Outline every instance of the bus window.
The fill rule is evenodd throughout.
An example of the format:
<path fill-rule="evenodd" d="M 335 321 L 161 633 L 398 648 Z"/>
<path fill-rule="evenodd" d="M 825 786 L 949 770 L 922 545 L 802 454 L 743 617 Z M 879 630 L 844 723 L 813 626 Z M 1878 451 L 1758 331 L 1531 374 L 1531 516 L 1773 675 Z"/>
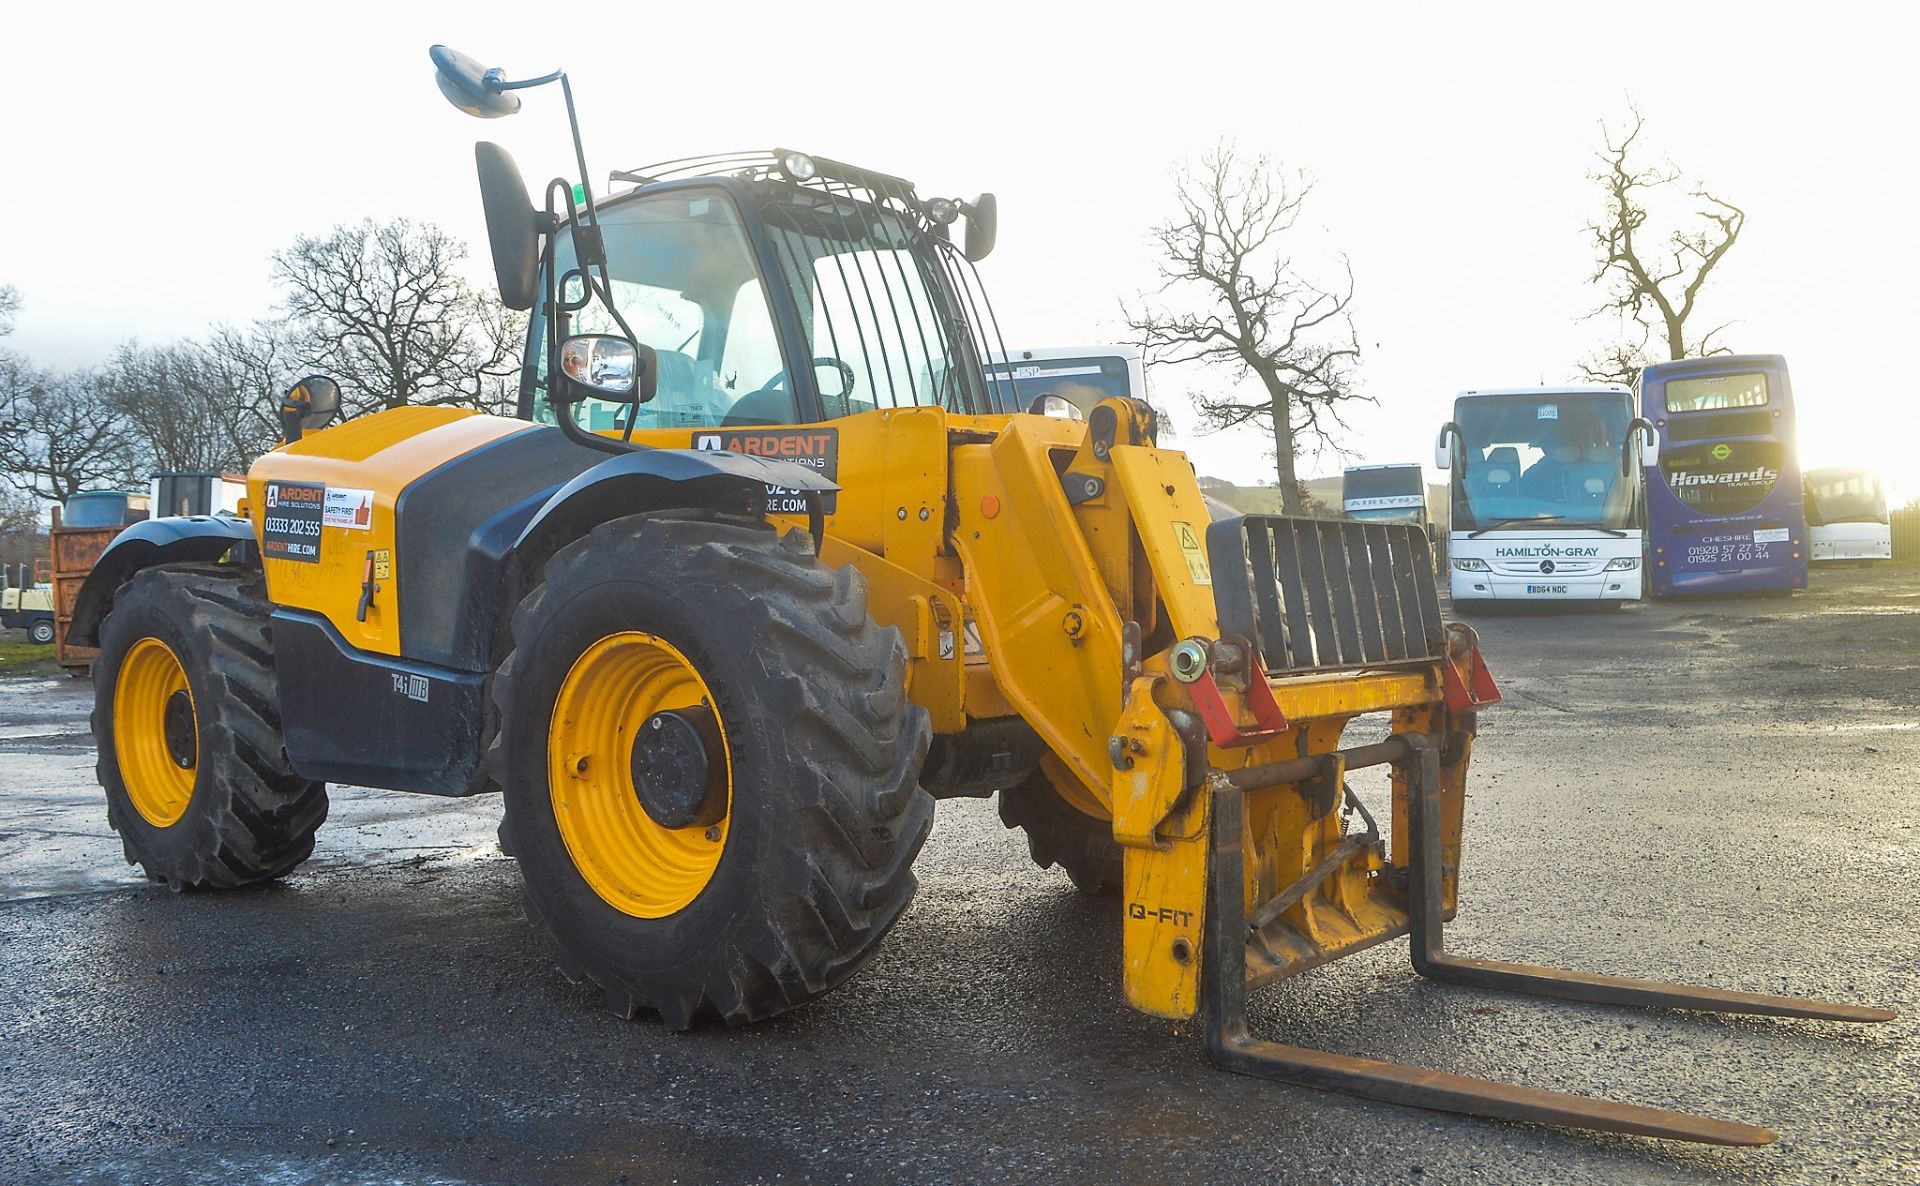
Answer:
<path fill-rule="evenodd" d="M 1669 413 L 1680 414 L 1703 411 L 1763 407 L 1769 402 L 1767 377 L 1759 372 L 1694 378 L 1677 378 L 1668 381 L 1665 388 L 1666 409 Z"/>

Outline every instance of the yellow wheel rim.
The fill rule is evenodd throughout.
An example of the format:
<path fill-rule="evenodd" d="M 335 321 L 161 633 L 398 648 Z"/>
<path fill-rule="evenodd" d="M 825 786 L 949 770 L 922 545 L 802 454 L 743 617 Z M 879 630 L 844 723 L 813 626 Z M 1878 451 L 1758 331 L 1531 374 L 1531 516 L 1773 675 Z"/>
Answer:
<path fill-rule="evenodd" d="M 133 806 L 148 823 L 161 828 L 172 826 L 186 813 L 196 783 L 198 751 L 197 715 L 185 671 L 175 653 L 159 638 L 141 638 L 123 659 L 116 677 L 113 716 L 115 753 L 121 777 Z"/>
<path fill-rule="evenodd" d="M 1112 818 L 1110 809 L 1094 797 L 1079 780 L 1051 755 L 1047 754 L 1041 759 L 1041 769 L 1051 787 L 1062 801 L 1080 813 L 1100 822 L 1110 822 Z"/>
<path fill-rule="evenodd" d="M 690 661 L 670 643 L 645 632 L 622 632 L 600 639 L 575 661 L 559 691 L 549 729 L 548 764 L 551 802 L 558 829 L 577 870 L 602 899 L 625 914 L 643 918 L 664 918 L 686 908 L 704 891 L 720 861 L 729 827 L 732 788 L 730 746 L 722 723 L 719 732 L 726 767 L 728 816 L 709 827 L 668 828 L 653 819 L 642 804 L 632 775 L 632 753 L 639 730 L 656 713 L 702 705 L 719 715 L 710 691 Z"/>

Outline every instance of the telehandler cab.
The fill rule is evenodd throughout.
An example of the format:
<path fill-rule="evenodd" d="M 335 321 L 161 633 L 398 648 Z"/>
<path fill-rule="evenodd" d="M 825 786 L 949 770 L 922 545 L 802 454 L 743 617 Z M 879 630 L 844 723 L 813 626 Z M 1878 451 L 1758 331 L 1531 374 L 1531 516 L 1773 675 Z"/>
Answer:
<path fill-rule="evenodd" d="M 287 441 L 252 467 L 243 515 L 152 520 L 126 531 L 98 563 L 75 608 L 74 636 L 96 644 L 98 772 L 129 860 L 173 887 L 230 887 L 284 875 L 309 855 L 331 781 L 451 796 L 504 791 L 502 846 L 521 866 L 530 915 L 552 932 L 566 974 L 593 980 L 619 1014 L 653 1011 L 669 1026 L 760 1020 L 818 996 L 857 972 L 908 905 L 936 797 L 999 793 L 1002 818 L 1084 890 L 1118 892 L 1127 1000 L 1155 1017 L 1203 1017 L 1212 1058 L 1234 1071 L 1439 1110 L 1732 1145 L 1772 1141 L 1767 1129 L 1272 1044 L 1246 1033 L 1245 991 L 1403 935 L 1427 977 L 1586 1001 L 1874 1022 L 1884 1010 L 1483 962 L 1446 953 L 1441 926 L 1456 910 L 1465 786 L 1479 709 L 1498 696 L 1471 629 L 1442 623 L 1425 534 L 1407 525 L 1250 516 L 1211 522 L 1190 462 L 1157 444 L 1155 412 L 1133 399 L 1105 398 L 1084 416 L 1031 414 L 1013 377 L 981 365 L 1005 352 L 973 267 L 994 244 L 995 201 L 925 198 L 893 176 L 789 150 L 696 158 L 613 175 L 627 190 L 597 201 L 575 124 L 579 184 L 555 180 L 535 210 L 507 153 L 483 142 L 476 156 L 503 302 L 532 313 L 518 418 L 409 406 L 326 427 L 338 390 L 314 378 L 286 401 Z M 518 109 L 518 91 L 565 75 L 516 81 L 435 46 L 440 89 L 461 109 L 491 117 Z M 1346 783 L 1349 770 L 1391 767 L 1391 841 Z"/>

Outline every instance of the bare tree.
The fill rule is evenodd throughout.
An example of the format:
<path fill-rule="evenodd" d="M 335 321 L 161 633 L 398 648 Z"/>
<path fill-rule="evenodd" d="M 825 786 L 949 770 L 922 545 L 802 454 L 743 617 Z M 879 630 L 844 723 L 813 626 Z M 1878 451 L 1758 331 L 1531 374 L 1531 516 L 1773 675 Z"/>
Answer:
<path fill-rule="evenodd" d="M 519 366 L 518 343 L 500 333 L 507 319 L 469 285 L 458 269 L 468 253 L 464 245 L 432 224 L 398 220 L 336 227 L 324 236 L 299 236 L 290 248 L 273 256 L 273 278 L 282 289 L 290 328 L 300 361 L 338 380 L 348 415 L 414 404 L 439 404 L 491 409 L 497 405 L 502 380 Z"/>
<path fill-rule="evenodd" d="M 1355 389 L 1354 372 L 1360 353 L 1349 311 L 1354 291 L 1350 265 L 1340 288 L 1325 288 L 1305 278 L 1284 249 L 1286 235 L 1296 224 L 1312 186 L 1301 173 L 1288 178 L 1265 154 L 1244 162 L 1224 143 L 1175 175 L 1181 214 L 1151 231 L 1161 253 L 1159 298 L 1127 312 L 1127 325 L 1155 364 L 1195 363 L 1222 371 L 1235 385 L 1256 378 L 1261 388 L 1258 397 L 1194 396 L 1203 432 L 1259 423 L 1270 431 L 1283 509 L 1298 515 L 1305 507 L 1295 459 L 1304 444 L 1312 453 L 1337 444 L 1336 433 L 1344 431 L 1343 404 L 1373 401 Z"/>
<path fill-rule="evenodd" d="M 275 392 L 270 384 L 255 382 L 253 358 L 237 367 L 217 336 L 212 343 L 182 342 L 164 347 L 143 347 L 131 342 L 122 345 L 102 375 L 107 400 L 116 408 L 143 468 L 166 471 L 243 472 L 255 457 L 273 446 L 280 433 L 270 408 Z"/>
<path fill-rule="evenodd" d="M 1608 300 L 1593 315 L 1615 314 L 1626 335 L 1580 365 L 1588 378 L 1632 384 L 1657 345 L 1670 360 L 1729 352 L 1716 338 L 1731 322 L 1694 335 L 1688 330 L 1706 282 L 1737 241 L 1747 219 L 1744 210 L 1708 191 L 1703 183 L 1684 183 L 1673 164 L 1638 165 L 1631 159 L 1645 122 L 1637 107 L 1630 107 L 1631 126 L 1617 134 L 1603 125 L 1602 168 L 1590 175 L 1606 194 L 1604 214 L 1586 228 L 1596 248 L 1597 262 L 1591 281 L 1607 286 Z M 1695 204 L 1692 220 L 1663 232 L 1651 225 L 1648 203 L 1681 197 Z"/>
<path fill-rule="evenodd" d="M 0 285 L 0 337 L 5 337 L 11 334 L 14 328 L 15 319 L 21 306 L 21 298 L 17 289 L 11 285 Z"/>
<path fill-rule="evenodd" d="M 281 428 L 278 416 L 279 400 L 296 382 L 313 368 L 303 360 L 293 331 L 283 321 L 259 320 L 246 326 L 218 325 L 197 346 L 208 382 L 222 391 L 235 409 L 244 408 L 253 421 L 249 427 L 236 411 L 235 439 L 242 442 L 265 441 L 268 447 L 278 440 Z"/>
<path fill-rule="evenodd" d="M 28 493 L 8 487 L 0 487 L 0 564 L 9 570 L 11 580 L 17 584 L 31 584 L 35 562 L 48 556 L 47 538 L 40 521 L 41 501 Z"/>
<path fill-rule="evenodd" d="M 136 482 L 136 453 L 123 430 L 117 410 L 96 373 L 87 371 L 59 374 L 41 371 L 17 361 L 0 360 L 0 470 L 13 487 L 48 501 L 63 501 L 78 491 L 99 488 L 131 488 Z"/>

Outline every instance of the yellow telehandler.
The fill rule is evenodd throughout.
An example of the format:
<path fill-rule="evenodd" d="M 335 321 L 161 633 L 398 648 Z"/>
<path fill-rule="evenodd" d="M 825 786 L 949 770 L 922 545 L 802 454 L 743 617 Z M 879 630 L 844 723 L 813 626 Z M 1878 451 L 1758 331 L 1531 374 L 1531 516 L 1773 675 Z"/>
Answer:
<path fill-rule="evenodd" d="M 1141 401 L 1024 399 L 1000 338 L 973 265 L 994 245 L 996 202 L 920 196 L 904 179 L 793 150 L 686 159 L 613 175 L 620 192 L 596 199 L 575 125 L 580 182 L 553 181 L 536 209 L 504 149 L 476 147 L 495 270 L 504 304 L 532 312 L 518 417 L 409 406 L 330 426 L 340 394 L 324 377 L 303 381 L 281 407 L 287 440 L 252 467 L 242 515 L 157 519 L 126 531 L 100 560 L 79 597 L 72 633 L 96 644 L 98 774 L 129 859 L 172 886 L 228 887 L 284 875 L 310 853 L 329 781 L 450 796 L 504 792 L 503 842 L 569 976 L 591 978 L 619 1014 L 656 1013 L 667 1026 L 758 1021 L 818 996 L 857 972 L 908 905 L 937 797 L 999 794 L 1002 817 L 1085 890 L 1117 892 L 1127 1000 L 1159 1018 L 1203 1017 L 1212 1058 L 1234 1071 L 1426 1108 L 1706 1142 L 1764 1144 L 1768 1129 L 1277 1045 L 1248 1036 L 1246 991 L 1403 935 L 1421 974 L 1472 985 L 1609 1003 L 1874 1022 L 1884 1010 L 1483 962 L 1447 953 L 1441 935 L 1456 906 L 1465 788 L 1479 709 L 1499 696 L 1470 628 L 1442 623 L 1426 537 L 1416 526 L 1247 515 L 1212 522 L 1189 461 L 1156 443 L 1156 414 Z M 438 85 L 463 111 L 498 117 L 562 73 L 517 81 L 435 46 Z M 1349 771 L 1390 767 L 1391 801 L 1370 808 L 1348 789 Z"/>

